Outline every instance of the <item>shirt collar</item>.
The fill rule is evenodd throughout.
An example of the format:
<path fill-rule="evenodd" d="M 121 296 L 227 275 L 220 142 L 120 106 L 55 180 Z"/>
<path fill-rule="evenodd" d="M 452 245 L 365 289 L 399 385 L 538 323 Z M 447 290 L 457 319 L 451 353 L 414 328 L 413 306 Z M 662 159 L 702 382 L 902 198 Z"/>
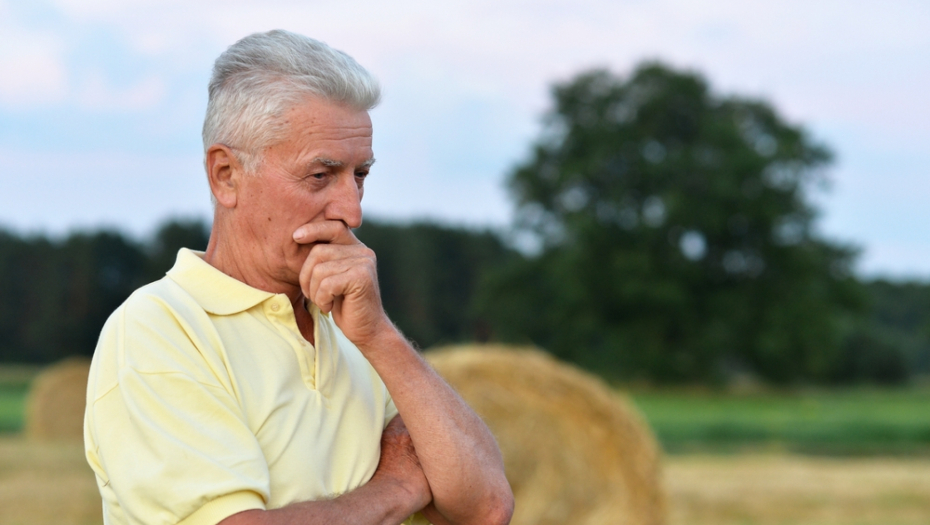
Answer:
<path fill-rule="evenodd" d="M 203 260 L 203 252 L 196 252 L 185 248 L 179 250 L 175 264 L 172 269 L 167 272 L 167 276 L 193 297 L 196 302 L 207 312 L 217 315 L 229 315 L 245 311 L 276 294 L 257 289 L 227 275 Z"/>

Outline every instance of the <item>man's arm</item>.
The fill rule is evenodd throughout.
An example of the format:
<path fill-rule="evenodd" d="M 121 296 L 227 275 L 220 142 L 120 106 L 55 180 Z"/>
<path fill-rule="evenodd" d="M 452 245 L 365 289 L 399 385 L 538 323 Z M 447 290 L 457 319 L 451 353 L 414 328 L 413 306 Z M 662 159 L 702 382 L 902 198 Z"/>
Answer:
<path fill-rule="evenodd" d="M 433 497 L 432 503 L 423 512 L 434 525 L 483 524 L 508 524 L 513 512 L 513 497 L 504 473 L 503 462 L 496 442 L 484 423 L 422 358 L 395 329 L 375 341 L 367 349 L 362 349 L 382 378 L 408 428 Z"/>
<path fill-rule="evenodd" d="M 304 244 L 314 243 L 300 276 L 301 289 L 306 297 L 325 312 L 331 312 L 337 325 L 360 350 L 380 375 L 407 427 L 434 500 L 424 512 L 436 525 L 508 524 L 513 511 L 513 496 L 504 473 L 502 457 L 490 431 L 473 411 L 425 361 L 388 319 L 381 305 L 374 253 L 359 242 L 341 220 L 306 224 L 295 232 L 295 241 Z"/>
<path fill-rule="evenodd" d="M 232 515 L 222 521 L 217 525 L 287 525 L 291 524 L 312 525 L 396 525 L 424 507 L 430 500 L 429 486 L 417 460 L 410 437 L 401 419 L 396 418 L 385 428 L 381 442 L 381 457 L 378 468 L 369 482 L 355 490 L 330 500 L 311 501 L 298 503 L 274 510 L 249 510 Z"/>

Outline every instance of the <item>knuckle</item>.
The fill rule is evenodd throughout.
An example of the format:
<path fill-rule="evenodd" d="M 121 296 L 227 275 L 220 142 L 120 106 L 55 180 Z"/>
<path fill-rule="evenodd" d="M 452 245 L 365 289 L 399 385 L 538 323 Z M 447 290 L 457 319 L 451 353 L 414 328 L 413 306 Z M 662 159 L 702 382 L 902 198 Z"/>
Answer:
<path fill-rule="evenodd" d="M 329 253 L 331 246 L 325 243 L 318 243 L 313 246 L 310 251 L 310 255 L 308 256 L 308 260 L 312 258 L 316 263 L 320 259 L 324 257 Z"/>

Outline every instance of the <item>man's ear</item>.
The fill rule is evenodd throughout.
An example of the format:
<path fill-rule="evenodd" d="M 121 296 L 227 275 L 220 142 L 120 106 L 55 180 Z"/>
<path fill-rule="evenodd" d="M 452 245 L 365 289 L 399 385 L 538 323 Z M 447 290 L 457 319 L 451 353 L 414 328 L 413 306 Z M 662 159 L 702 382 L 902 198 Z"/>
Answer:
<path fill-rule="evenodd" d="M 233 152 L 228 146 L 221 144 L 214 144 L 208 148 L 205 158 L 205 166 L 211 191 L 218 205 L 228 208 L 236 208 L 238 192 L 240 185 L 240 179 L 244 173 L 242 166 Z"/>

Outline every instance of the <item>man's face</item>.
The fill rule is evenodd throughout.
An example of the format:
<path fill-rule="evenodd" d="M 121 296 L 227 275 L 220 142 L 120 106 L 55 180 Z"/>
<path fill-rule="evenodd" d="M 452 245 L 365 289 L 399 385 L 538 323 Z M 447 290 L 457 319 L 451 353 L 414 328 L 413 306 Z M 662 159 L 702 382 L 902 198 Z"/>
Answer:
<path fill-rule="evenodd" d="M 363 184 L 373 160 L 371 121 L 367 112 L 356 110 L 344 105 L 315 98 L 308 98 L 285 115 L 289 132 L 285 140 L 264 150 L 263 161 L 255 176 L 243 178 L 243 190 L 238 198 L 237 211 L 240 226 L 250 230 L 242 233 L 250 237 L 263 253 L 268 270 L 277 281 L 297 284 L 300 270 L 312 245 L 298 245 L 292 237 L 297 228 L 307 223 L 319 221 L 341 221 L 348 229 L 361 226 L 362 214 L 360 203 L 363 193 Z"/>

